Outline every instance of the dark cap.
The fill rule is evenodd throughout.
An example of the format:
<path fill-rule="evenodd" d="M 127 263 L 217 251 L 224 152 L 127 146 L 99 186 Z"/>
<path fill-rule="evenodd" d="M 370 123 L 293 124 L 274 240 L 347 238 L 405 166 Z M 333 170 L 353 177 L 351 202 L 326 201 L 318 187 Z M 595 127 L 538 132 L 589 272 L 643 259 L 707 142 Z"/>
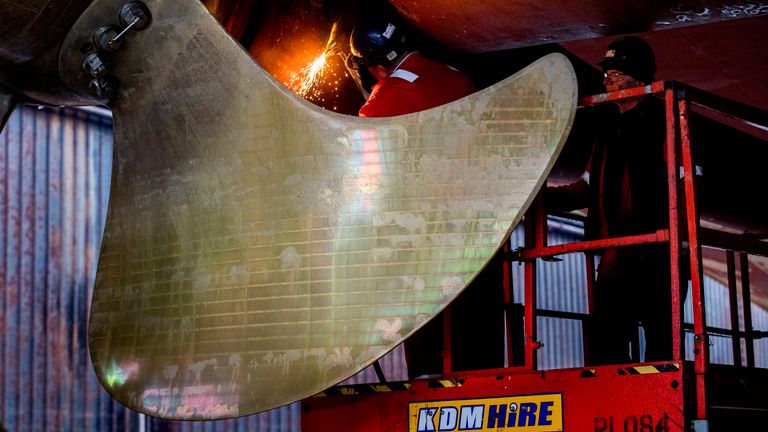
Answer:
<path fill-rule="evenodd" d="M 602 66 L 603 73 L 609 70 L 617 70 L 629 75 L 638 80 L 648 83 L 653 82 L 656 71 L 655 55 L 650 45 L 644 40 L 638 37 L 632 36 L 626 36 L 617 39 L 610 43 L 604 57 L 603 61 L 597 64 Z"/>

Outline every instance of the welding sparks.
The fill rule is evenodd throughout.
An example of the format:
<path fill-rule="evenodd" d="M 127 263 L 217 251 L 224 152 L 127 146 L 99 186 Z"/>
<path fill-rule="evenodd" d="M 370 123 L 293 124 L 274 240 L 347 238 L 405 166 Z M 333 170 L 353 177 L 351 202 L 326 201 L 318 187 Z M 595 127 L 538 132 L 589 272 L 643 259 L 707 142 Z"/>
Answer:
<path fill-rule="evenodd" d="M 334 23 L 327 43 L 322 53 L 299 71 L 287 86 L 295 93 L 311 101 L 320 102 L 324 101 L 323 94 L 329 91 L 337 91 L 339 82 L 338 76 L 329 62 L 330 58 L 338 53 L 335 40 L 337 27 L 337 23 Z"/>
<path fill-rule="evenodd" d="M 315 85 L 319 83 L 323 79 L 327 62 L 327 53 L 324 52 L 308 65 L 301 69 L 291 83 L 289 87 L 292 91 L 305 98 L 312 95 L 310 93 Z"/>

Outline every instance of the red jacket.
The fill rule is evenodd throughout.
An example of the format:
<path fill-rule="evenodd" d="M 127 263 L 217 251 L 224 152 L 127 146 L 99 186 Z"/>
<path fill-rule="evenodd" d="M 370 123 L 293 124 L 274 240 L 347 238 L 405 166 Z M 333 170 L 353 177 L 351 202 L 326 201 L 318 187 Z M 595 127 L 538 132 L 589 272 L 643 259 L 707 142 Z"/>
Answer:
<path fill-rule="evenodd" d="M 400 115 L 424 110 L 445 104 L 475 92 L 475 87 L 469 78 L 461 72 L 447 65 L 426 59 L 416 52 L 409 54 L 390 76 L 374 85 L 369 100 L 359 109 L 359 115 L 367 117 L 384 117 Z"/>

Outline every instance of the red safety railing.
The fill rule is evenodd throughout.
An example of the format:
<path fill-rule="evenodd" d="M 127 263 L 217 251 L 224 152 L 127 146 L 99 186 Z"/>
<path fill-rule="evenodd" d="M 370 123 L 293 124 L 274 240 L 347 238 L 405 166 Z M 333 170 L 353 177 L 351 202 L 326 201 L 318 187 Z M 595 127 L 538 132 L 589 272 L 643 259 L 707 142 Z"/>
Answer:
<path fill-rule="evenodd" d="M 761 241 L 747 241 L 742 237 L 700 228 L 696 191 L 694 185 L 695 173 L 689 127 L 690 104 L 712 111 L 733 121 L 765 128 L 766 112 L 720 98 L 676 82 L 660 81 L 646 86 L 583 98 L 579 102 L 580 107 L 599 105 L 642 95 L 656 95 L 664 98 L 666 109 L 666 132 L 665 153 L 667 162 L 669 202 L 669 228 L 648 234 L 548 246 L 546 238 L 547 218 L 540 199 L 536 199 L 524 218 L 525 248 L 506 253 L 510 261 L 522 261 L 525 266 L 524 296 L 525 312 L 525 363 L 520 369 L 530 371 L 537 370 L 536 350 L 542 346 L 537 337 L 537 315 L 585 320 L 588 314 L 564 314 L 536 308 L 536 259 L 546 259 L 569 253 L 596 251 L 600 249 L 652 243 L 666 243 L 670 247 L 672 335 L 673 347 L 673 361 L 684 360 L 683 330 L 687 327 L 694 333 L 694 357 L 696 406 L 695 419 L 707 419 L 707 372 L 709 361 L 709 333 L 733 337 L 734 365 L 742 365 L 740 340 L 744 338 L 747 348 L 747 367 L 754 367 L 753 339 L 763 333 L 752 331 L 750 305 L 749 272 L 745 270 L 748 266 L 748 253 L 755 253 L 768 256 L 768 247 Z M 703 245 L 726 249 L 730 294 L 731 330 L 706 326 L 701 249 Z M 681 310 L 680 258 L 683 247 L 688 248 L 693 312 L 693 326 L 684 326 Z M 739 330 L 734 250 L 740 250 L 743 301 L 744 331 Z M 595 278 L 594 255 L 587 253 L 587 267 L 588 313 L 592 313 L 592 286 Z M 507 354 L 512 358 L 511 349 Z"/>
<path fill-rule="evenodd" d="M 579 101 L 580 107 L 603 104 L 641 95 L 654 95 L 664 99 L 666 114 L 665 154 L 669 201 L 669 228 L 645 234 L 553 245 L 547 244 L 548 218 L 541 196 L 534 199 L 523 220 L 525 246 L 512 251 L 508 243 L 503 250 L 504 301 L 506 306 L 506 367 L 473 371 L 453 371 L 451 355 L 451 308 L 446 308 L 443 315 L 444 325 L 443 369 L 445 378 L 455 378 L 457 389 L 465 379 L 487 384 L 489 375 L 497 383 L 515 376 L 522 382 L 538 369 L 537 352 L 543 345 L 538 336 L 537 316 L 585 322 L 593 311 L 593 284 L 596 276 L 594 253 L 602 249 L 644 244 L 667 244 L 670 250 L 672 337 L 673 351 L 668 363 L 675 363 L 672 369 L 685 375 L 684 391 L 675 400 L 687 421 L 692 421 L 696 430 L 706 430 L 713 412 L 728 410 L 732 413 L 768 412 L 768 402 L 746 406 L 732 406 L 730 399 L 723 398 L 711 384 L 717 380 L 719 366 L 710 366 L 710 337 L 730 337 L 734 369 L 755 372 L 754 339 L 768 336 L 768 332 L 752 330 L 749 266 L 750 255 L 768 256 L 768 244 L 759 236 L 740 235 L 702 228 L 700 224 L 693 150 L 689 128 L 689 118 L 692 107 L 705 112 L 707 117 L 719 121 L 723 119 L 759 129 L 753 135 L 768 142 L 768 113 L 723 99 L 676 82 L 660 81 L 646 86 L 584 98 Z M 537 307 L 537 261 L 556 261 L 558 256 L 582 252 L 586 259 L 587 313 L 547 310 Z M 707 326 L 703 280 L 702 250 L 706 247 L 724 251 L 729 293 L 730 329 Z M 681 274 L 690 275 L 693 323 L 685 324 L 682 313 Z M 522 306 L 515 302 L 511 262 L 523 263 L 524 302 Z M 680 365 L 685 359 L 685 331 L 693 334 L 693 364 Z M 413 395 L 423 390 L 427 395 L 413 398 L 429 400 L 435 397 L 430 386 L 419 383 L 422 387 L 412 387 Z M 768 375 L 752 387 L 752 395 L 761 395 Z M 660 381 L 646 380 L 643 390 L 656 391 Z M 577 379 L 561 385 L 584 385 L 583 369 Z M 632 342 L 633 358 L 638 358 L 639 344 L 636 339 Z M 738 290 L 740 281 L 743 309 L 739 315 Z M 680 384 L 677 376 L 667 385 L 676 390 Z M 467 386 L 474 398 L 477 387 Z M 741 280 L 737 281 L 737 262 L 741 271 Z M 626 430 L 630 418 L 636 420 L 632 412 L 624 424 Z M 741 356 L 742 339 L 747 347 Z M 399 407 L 400 401 L 394 398 L 391 403 Z M 386 381 L 378 367 L 379 380 Z M 743 390 L 742 386 L 736 390 L 742 398 Z M 628 368 L 615 368 L 619 374 Z"/>

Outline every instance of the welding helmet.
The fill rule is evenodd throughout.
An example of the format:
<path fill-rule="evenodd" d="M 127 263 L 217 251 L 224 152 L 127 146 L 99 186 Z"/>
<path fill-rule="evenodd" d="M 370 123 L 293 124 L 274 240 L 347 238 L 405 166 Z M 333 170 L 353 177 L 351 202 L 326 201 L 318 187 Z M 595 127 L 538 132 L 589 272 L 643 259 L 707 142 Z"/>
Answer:
<path fill-rule="evenodd" d="M 647 84 L 653 81 L 656 71 L 655 55 L 650 45 L 644 40 L 638 37 L 632 36 L 625 36 L 617 39 L 610 43 L 605 54 L 603 61 L 597 64 L 602 66 L 603 73 L 609 70 L 618 70 L 634 78 Z"/>
<path fill-rule="evenodd" d="M 379 16 L 362 20 L 353 30 L 350 36 L 350 47 L 352 56 L 361 64 L 370 65 L 380 65 L 388 67 L 397 59 L 407 52 L 406 45 L 407 36 L 404 21 L 384 16 Z"/>

